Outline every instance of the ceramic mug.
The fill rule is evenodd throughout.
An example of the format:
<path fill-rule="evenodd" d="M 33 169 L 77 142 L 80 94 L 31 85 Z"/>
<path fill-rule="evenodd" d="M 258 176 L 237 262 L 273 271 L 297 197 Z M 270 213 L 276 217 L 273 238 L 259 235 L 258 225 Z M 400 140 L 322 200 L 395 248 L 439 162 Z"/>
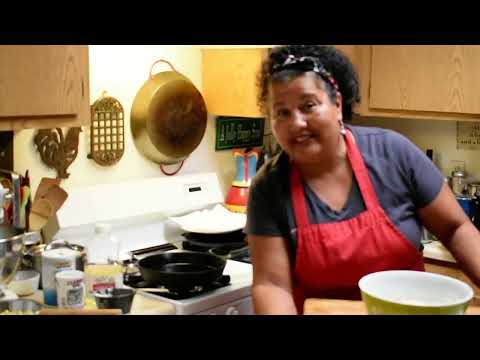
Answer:
<path fill-rule="evenodd" d="M 59 308 L 83 308 L 85 304 L 85 289 L 84 272 L 77 270 L 67 270 L 58 272 L 55 276 L 57 291 L 57 303 Z"/>

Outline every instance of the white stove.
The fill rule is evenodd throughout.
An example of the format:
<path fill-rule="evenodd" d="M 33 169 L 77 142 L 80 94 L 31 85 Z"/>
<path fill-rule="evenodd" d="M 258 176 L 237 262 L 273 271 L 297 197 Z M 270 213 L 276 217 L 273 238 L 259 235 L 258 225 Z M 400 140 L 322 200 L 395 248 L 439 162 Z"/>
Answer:
<path fill-rule="evenodd" d="M 187 299 L 177 300 L 164 297 L 160 295 L 146 292 L 138 291 L 137 295 L 144 296 L 155 300 L 173 305 L 175 310 L 175 314 L 180 315 L 249 315 L 253 314 L 253 308 L 251 294 L 252 272 L 251 265 L 236 261 L 228 260 L 223 274 L 230 276 L 230 284 L 200 295 Z"/>
<path fill-rule="evenodd" d="M 84 246 L 94 234 L 95 223 L 111 223 L 113 234 L 121 244 L 121 259 L 126 260 L 131 257 L 130 251 L 138 250 L 170 243 L 181 249 L 184 231 L 167 217 L 186 214 L 192 211 L 212 207 L 223 202 L 224 198 L 215 172 L 180 176 L 155 178 L 130 182 L 71 189 L 66 189 L 70 196 L 57 214 L 60 229 L 55 238 L 69 241 Z M 242 314 L 253 314 L 251 295 L 252 273 L 252 265 L 247 263 L 229 260 L 222 274 L 230 276 L 230 284 L 187 299 L 175 300 L 156 294 L 138 291 L 136 296 L 142 296 L 175 306 L 175 314 L 183 315 L 198 314 L 224 314 L 229 315 Z"/>

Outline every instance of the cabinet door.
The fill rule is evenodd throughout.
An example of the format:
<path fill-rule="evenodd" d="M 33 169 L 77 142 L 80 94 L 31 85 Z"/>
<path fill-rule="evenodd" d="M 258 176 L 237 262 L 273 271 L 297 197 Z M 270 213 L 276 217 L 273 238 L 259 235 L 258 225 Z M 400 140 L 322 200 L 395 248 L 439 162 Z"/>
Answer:
<path fill-rule="evenodd" d="M 346 55 L 352 63 L 355 69 L 358 71 L 358 67 L 357 50 L 357 46 L 355 45 L 333 45 L 345 55 Z"/>
<path fill-rule="evenodd" d="M 255 117 L 262 117 L 257 105 L 257 95 L 256 80 L 257 74 L 260 69 L 261 62 L 267 51 L 268 50 L 263 48 L 254 49 L 206 49 L 202 51 L 203 70 L 202 74 L 203 78 L 203 94 L 207 105 L 207 109 L 210 114 L 226 116 Z"/>
<path fill-rule="evenodd" d="M 19 117 L 40 117 L 73 116 L 78 114 L 88 95 L 88 46 L 22 45 L 0 46 L 0 118 Z"/>
<path fill-rule="evenodd" d="M 480 46 L 449 46 L 417 45 L 413 46 L 394 45 L 390 46 L 372 46 L 370 96 L 369 107 L 375 109 L 440 112 L 474 114 L 480 114 Z"/>

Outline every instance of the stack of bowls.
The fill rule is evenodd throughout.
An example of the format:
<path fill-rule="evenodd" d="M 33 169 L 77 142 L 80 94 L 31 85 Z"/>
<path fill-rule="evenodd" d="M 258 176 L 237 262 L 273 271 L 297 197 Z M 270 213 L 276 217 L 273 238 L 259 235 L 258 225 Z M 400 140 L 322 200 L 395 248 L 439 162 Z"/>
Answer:
<path fill-rule="evenodd" d="M 14 276 L 13 280 L 9 283 L 8 288 L 13 291 L 16 295 L 21 296 L 26 296 L 34 294 L 38 290 L 39 286 L 40 278 L 40 273 L 34 270 L 19 270 Z"/>

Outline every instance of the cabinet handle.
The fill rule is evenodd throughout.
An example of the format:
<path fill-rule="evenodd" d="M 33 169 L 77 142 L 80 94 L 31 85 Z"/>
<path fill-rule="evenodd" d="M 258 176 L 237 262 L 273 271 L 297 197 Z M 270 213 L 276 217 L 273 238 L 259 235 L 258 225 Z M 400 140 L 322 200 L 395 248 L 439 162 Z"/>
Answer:
<path fill-rule="evenodd" d="M 82 99 L 84 98 L 84 80 L 82 77 L 81 85 Z"/>

